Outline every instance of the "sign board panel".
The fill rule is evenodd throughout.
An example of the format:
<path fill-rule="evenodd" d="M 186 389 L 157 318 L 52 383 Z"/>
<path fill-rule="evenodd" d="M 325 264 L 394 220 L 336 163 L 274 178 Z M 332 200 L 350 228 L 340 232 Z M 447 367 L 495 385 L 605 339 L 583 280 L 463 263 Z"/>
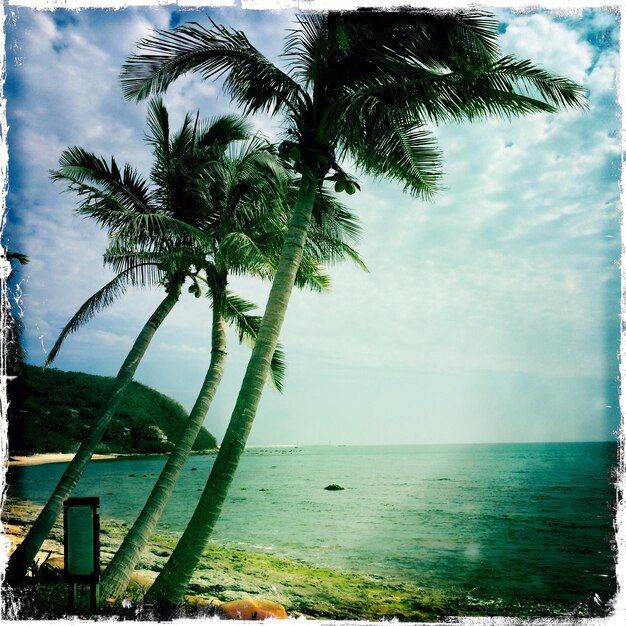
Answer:
<path fill-rule="evenodd" d="M 64 502 L 64 521 L 65 573 L 68 581 L 83 582 L 97 582 L 99 578 L 99 517 L 98 512 L 99 498 L 70 498 Z"/>
<path fill-rule="evenodd" d="M 67 518 L 68 547 L 67 568 L 69 574 L 76 575 L 92 575 L 94 572 L 94 554 L 93 509 L 88 506 L 74 506 L 68 509 Z"/>

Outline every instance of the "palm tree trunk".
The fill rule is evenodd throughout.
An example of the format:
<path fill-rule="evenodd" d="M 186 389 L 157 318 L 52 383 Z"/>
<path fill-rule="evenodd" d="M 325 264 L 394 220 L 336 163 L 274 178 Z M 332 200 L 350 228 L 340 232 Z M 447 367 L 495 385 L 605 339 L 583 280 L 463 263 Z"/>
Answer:
<path fill-rule="evenodd" d="M 117 409 L 128 386 L 132 381 L 133 376 L 155 332 L 177 302 L 180 292 L 180 284 L 173 287 L 145 324 L 120 369 L 115 380 L 112 394 L 99 416 L 95 421 L 87 437 L 80 446 L 78 451 L 67 467 L 50 498 L 22 542 L 10 557 L 6 573 L 7 584 L 15 586 L 21 583 L 61 511 L 64 500 L 70 495 L 85 469 Z"/>
<path fill-rule="evenodd" d="M 159 575 L 146 594 L 146 601 L 165 605 L 180 604 L 183 600 L 189 581 L 199 562 L 202 552 L 220 514 L 251 428 L 266 380 L 302 255 L 308 232 L 316 189 L 316 177 L 309 173 L 303 175 L 299 191 L 263 319 L 230 422 L 207 482 L 190 522 L 175 549 Z"/>
<path fill-rule="evenodd" d="M 219 303 L 214 300 L 212 330 L 212 348 L 210 364 L 201 389 L 187 422 L 143 509 L 105 571 L 101 581 L 101 597 L 119 597 L 127 587 L 134 569 L 158 522 L 164 508 L 169 499 L 202 425 L 223 375 L 226 358 L 226 340 L 225 323 L 220 311 Z"/>

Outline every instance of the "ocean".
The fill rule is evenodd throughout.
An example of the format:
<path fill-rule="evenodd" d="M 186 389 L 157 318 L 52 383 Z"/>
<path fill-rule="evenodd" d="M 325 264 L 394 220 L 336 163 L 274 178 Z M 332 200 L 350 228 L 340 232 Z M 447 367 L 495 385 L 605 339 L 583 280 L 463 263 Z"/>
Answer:
<path fill-rule="evenodd" d="M 616 442 L 589 443 L 371 446 L 317 446 L 252 448 L 245 452 L 212 541 L 376 577 L 391 582 L 408 582 L 489 603 L 497 612 L 497 605 L 563 607 L 606 605 L 615 592 L 614 533 Z M 165 461 L 163 457 L 92 462 L 73 495 L 100 497 L 102 516 L 133 523 Z M 194 455 L 188 462 L 156 532 L 180 533 L 185 528 L 215 457 Z M 13 468 L 8 473 L 9 495 L 44 504 L 66 465 L 62 464 Z M 323 489 L 332 482 L 345 488 L 339 492 Z"/>

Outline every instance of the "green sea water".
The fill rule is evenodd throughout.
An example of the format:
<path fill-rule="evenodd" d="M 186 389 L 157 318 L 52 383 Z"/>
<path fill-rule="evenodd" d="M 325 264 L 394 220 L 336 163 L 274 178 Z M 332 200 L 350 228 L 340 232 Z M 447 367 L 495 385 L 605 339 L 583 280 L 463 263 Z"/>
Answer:
<path fill-rule="evenodd" d="M 613 524 L 615 504 L 614 472 L 618 460 L 616 443 L 548 443 L 542 444 L 453 445 L 341 447 L 322 446 L 250 449 L 244 454 L 223 513 L 214 532 L 213 541 L 396 581 L 405 581 L 497 605 L 563 607 L 606 606 L 616 591 Z M 73 495 L 101 497 L 101 515 L 133 523 L 164 462 L 163 457 L 93 462 Z M 214 459 L 211 455 L 190 458 L 157 531 L 181 533 L 191 515 Z M 66 466 L 57 464 L 12 469 L 8 476 L 9 494 L 43 504 Z M 340 491 L 324 490 L 331 482 L 345 487 Z"/>

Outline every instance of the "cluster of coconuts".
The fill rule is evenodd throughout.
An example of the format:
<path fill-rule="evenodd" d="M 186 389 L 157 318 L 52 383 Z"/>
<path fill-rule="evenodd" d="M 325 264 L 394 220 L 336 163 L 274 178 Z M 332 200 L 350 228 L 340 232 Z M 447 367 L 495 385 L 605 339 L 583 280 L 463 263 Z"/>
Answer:
<path fill-rule="evenodd" d="M 356 191 L 357 188 L 354 182 L 345 176 L 337 180 L 336 180 L 334 188 L 336 193 L 340 193 L 345 191 L 349 195 L 353 195 Z"/>
<path fill-rule="evenodd" d="M 195 278 L 196 277 L 192 277 L 192 284 L 189 286 L 188 291 L 189 293 L 193 294 L 196 298 L 200 298 L 202 293 L 200 287 L 197 282 Z"/>
<path fill-rule="evenodd" d="M 293 162 L 295 171 L 301 172 L 301 151 L 299 147 L 295 142 L 289 141 L 283 141 L 280 146 L 278 152 L 280 157 L 285 160 Z M 336 169 L 336 173 L 327 180 L 334 180 L 335 184 L 334 188 L 337 193 L 345 192 L 350 195 L 353 195 L 359 187 L 354 181 L 334 164 L 332 169 Z M 321 171 L 327 172 L 331 164 L 329 159 L 322 151 L 313 149 L 311 152 L 313 153 Z"/>

